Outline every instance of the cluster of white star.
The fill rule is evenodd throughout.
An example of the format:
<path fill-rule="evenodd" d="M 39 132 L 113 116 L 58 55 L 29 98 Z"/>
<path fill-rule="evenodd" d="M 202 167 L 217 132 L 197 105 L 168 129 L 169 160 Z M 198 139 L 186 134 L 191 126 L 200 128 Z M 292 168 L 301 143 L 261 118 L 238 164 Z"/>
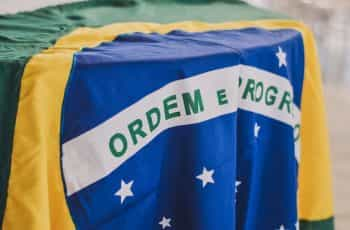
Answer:
<path fill-rule="evenodd" d="M 132 187 L 134 183 L 133 179 L 127 183 L 123 180 L 121 180 L 121 184 L 120 188 L 115 194 L 115 195 L 120 197 L 120 200 L 121 204 L 129 197 L 133 197 L 134 195 L 132 189 Z M 200 174 L 196 176 L 196 179 L 200 180 L 202 185 L 203 190 L 208 184 L 215 184 L 214 176 L 215 170 L 213 169 L 209 169 L 209 170 L 204 166 L 201 173 Z M 283 50 L 280 46 L 278 47 L 278 51 L 276 54 L 279 63 L 279 67 L 287 66 L 286 56 L 287 56 Z M 159 222 L 158 224 L 160 225 L 162 229 L 170 228 L 171 226 L 171 220 L 173 219 L 163 216 Z M 261 127 L 256 121 L 254 124 L 254 138 L 258 138 Z M 235 193 L 239 192 L 238 191 L 238 187 L 243 183 L 240 181 L 235 181 Z M 280 225 L 278 229 L 276 230 L 288 230 L 283 226 L 285 225 Z M 296 227 L 298 230 L 298 224 L 297 222 Z"/>
<path fill-rule="evenodd" d="M 127 197 L 131 197 L 135 195 L 133 194 L 132 190 L 132 186 L 134 182 L 133 180 L 127 183 L 123 180 L 121 180 L 121 186 L 119 190 L 115 193 L 115 195 L 120 197 L 120 201 L 122 205 L 123 203 Z M 171 223 L 171 218 L 168 218 L 166 217 L 164 215 L 159 223 L 160 226 L 161 224 L 161 228 L 164 229 L 171 226 L 170 221 Z"/>

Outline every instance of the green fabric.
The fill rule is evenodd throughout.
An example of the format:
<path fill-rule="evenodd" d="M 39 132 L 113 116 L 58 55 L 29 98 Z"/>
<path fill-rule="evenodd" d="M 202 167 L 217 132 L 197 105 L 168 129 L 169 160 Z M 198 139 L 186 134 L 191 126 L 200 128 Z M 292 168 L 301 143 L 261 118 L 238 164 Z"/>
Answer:
<path fill-rule="evenodd" d="M 1 223 L 4 212 L 7 196 L 7 187 L 10 170 L 10 160 L 12 148 L 12 141 L 16 116 L 18 97 L 20 85 L 21 76 L 26 62 L 26 58 L 12 59 L 9 58 L 9 60 L 3 59 L 0 60 L 0 230 L 1 228 Z M 1 56 L 1 50 L 0 53 Z"/>
<path fill-rule="evenodd" d="M 314 221 L 300 220 L 300 229 L 303 230 L 334 230 L 334 218 L 332 217 L 324 220 Z"/>
<path fill-rule="evenodd" d="M 209 22 L 218 22 L 242 20 L 273 19 L 286 17 L 269 11 L 256 8 L 237 0 L 156 0 L 95 0 L 86 2 L 68 4 L 45 8 L 29 12 L 0 16 L 0 195 L 0 225 L 1 227 L 6 204 L 7 189 L 10 170 L 13 136 L 21 78 L 26 62 L 34 55 L 54 44 L 57 39 L 77 28 L 85 26 L 96 27 L 118 22 L 143 21 L 165 23 L 189 20 L 197 20 Z"/>

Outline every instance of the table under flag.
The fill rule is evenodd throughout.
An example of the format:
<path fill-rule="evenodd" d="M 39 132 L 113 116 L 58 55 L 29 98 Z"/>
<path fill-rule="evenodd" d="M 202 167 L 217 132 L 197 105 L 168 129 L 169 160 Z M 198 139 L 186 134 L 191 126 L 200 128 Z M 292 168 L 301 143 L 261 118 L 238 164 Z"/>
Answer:
<path fill-rule="evenodd" d="M 240 0 L 166 0 L 91 0 L 54 6 L 0 17 L 0 229 L 61 230 L 79 229 L 162 230 L 333 230 L 333 207 L 328 138 L 322 91 L 321 73 L 312 32 L 302 23 L 280 14 L 254 7 Z"/>

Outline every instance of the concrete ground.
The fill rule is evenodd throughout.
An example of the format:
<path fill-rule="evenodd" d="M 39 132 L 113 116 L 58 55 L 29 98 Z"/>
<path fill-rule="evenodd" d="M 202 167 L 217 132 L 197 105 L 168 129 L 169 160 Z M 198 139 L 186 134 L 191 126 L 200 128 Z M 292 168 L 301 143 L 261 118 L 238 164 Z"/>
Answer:
<path fill-rule="evenodd" d="M 326 107 L 328 118 L 328 123 L 330 135 L 332 164 L 333 168 L 333 176 L 335 208 L 336 228 L 338 230 L 346 230 L 350 229 L 350 96 L 349 98 L 350 85 L 346 87 L 338 85 L 332 85 L 326 84 L 324 88 L 326 103 Z"/>

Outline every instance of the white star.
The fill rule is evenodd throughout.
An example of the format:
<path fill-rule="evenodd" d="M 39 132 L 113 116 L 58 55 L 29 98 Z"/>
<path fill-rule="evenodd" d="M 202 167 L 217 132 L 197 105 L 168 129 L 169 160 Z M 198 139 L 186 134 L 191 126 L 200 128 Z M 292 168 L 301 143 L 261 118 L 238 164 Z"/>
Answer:
<path fill-rule="evenodd" d="M 162 227 L 162 229 L 164 229 L 168 227 L 171 227 L 170 220 L 171 222 L 171 218 L 167 218 L 163 216 L 161 221 L 159 223 Z"/>
<path fill-rule="evenodd" d="M 260 128 L 262 128 L 258 125 L 257 121 L 254 125 L 254 134 L 255 138 L 257 138 L 259 134 Z"/>
<path fill-rule="evenodd" d="M 284 66 L 282 65 L 287 66 L 287 63 L 286 58 L 287 54 L 283 51 L 281 47 L 279 45 L 278 50 L 278 52 L 276 54 L 277 57 L 279 62 L 279 67 L 280 67 Z"/>
<path fill-rule="evenodd" d="M 235 184 L 235 191 L 237 194 L 238 190 L 238 186 L 242 184 L 242 182 L 240 181 L 236 181 Z"/>
<path fill-rule="evenodd" d="M 203 167 L 202 174 L 198 175 L 196 178 L 202 181 L 202 185 L 203 189 L 208 183 L 215 183 L 212 176 L 213 176 L 214 172 L 214 170 L 209 170 L 209 171 L 205 168 L 207 167 Z"/>
<path fill-rule="evenodd" d="M 235 184 L 235 195 L 238 191 L 238 186 L 242 184 L 242 182 L 240 181 L 236 181 Z M 234 201 L 236 204 L 237 199 L 236 198 L 236 196 Z"/>
<path fill-rule="evenodd" d="M 116 196 L 120 196 L 121 200 L 121 205 L 127 197 L 131 197 L 135 195 L 133 193 L 131 189 L 131 188 L 134 182 L 133 180 L 128 183 L 125 183 L 124 180 L 121 180 L 121 187 L 115 194 Z"/>
<path fill-rule="evenodd" d="M 288 230 L 283 226 L 285 225 L 281 225 L 277 230 Z"/>
<path fill-rule="evenodd" d="M 295 224 L 295 226 L 296 230 L 299 230 L 299 222 L 298 220 Z"/>

